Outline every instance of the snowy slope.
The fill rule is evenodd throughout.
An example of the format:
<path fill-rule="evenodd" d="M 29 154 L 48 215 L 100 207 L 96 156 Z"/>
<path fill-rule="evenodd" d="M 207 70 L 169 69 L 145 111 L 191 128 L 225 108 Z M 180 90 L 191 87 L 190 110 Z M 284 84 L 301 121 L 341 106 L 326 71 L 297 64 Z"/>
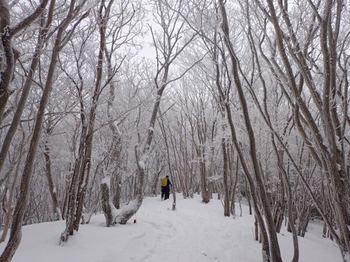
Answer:
<path fill-rule="evenodd" d="M 242 261 L 246 262 L 261 261 L 261 246 L 253 240 L 253 218 L 247 214 L 246 209 L 242 217 L 234 219 L 224 217 L 221 202 L 217 200 L 213 200 L 207 205 L 200 203 L 199 197 L 185 200 L 179 195 L 176 211 L 171 211 L 171 201 L 161 201 L 157 198 L 146 198 L 136 217 L 136 224 L 131 223 L 108 228 L 104 227 L 104 217 L 100 215 L 93 217 L 90 225 L 82 225 L 79 232 L 70 238 L 69 242 L 63 246 L 58 246 L 58 239 L 61 232 L 64 228 L 64 222 L 46 223 L 28 226 L 24 227 L 23 240 L 13 260 L 15 262 L 76 262 L 164 262 L 204 262 L 208 261 L 229 262 Z M 300 262 L 334 262 L 341 261 L 338 250 L 332 242 L 320 237 L 320 227 L 312 223 L 310 231 L 305 238 L 299 238 Z M 292 254 L 292 239 L 289 233 L 283 232 L 279 237 L 284 261 L 290 261 Z M 0 251 L 5 246 L 1 244 Z"/>

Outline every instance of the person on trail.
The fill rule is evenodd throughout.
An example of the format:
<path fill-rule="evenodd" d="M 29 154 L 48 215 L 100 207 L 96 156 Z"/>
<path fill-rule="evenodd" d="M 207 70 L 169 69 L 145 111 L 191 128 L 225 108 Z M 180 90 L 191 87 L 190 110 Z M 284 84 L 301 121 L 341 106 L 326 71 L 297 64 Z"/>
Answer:
<path fill-rule="evenodd" d="M 167 176 L 166 176 L 162 178 L 161 179 L 161 197 L 162 201 L 164 198 L 164 200 L 169 199 L 170 191 L 170 186 L 172 185 L 170 181 L 168 174 Z"/>

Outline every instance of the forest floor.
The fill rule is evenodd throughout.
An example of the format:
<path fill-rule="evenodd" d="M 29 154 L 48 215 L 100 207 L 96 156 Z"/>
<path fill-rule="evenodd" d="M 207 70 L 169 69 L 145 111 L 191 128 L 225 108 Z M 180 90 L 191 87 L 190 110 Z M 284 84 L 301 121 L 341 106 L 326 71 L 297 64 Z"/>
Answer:
<path fill-rule="evenodd" d="M 70 238 L 68 243 L 62 246 L 58 245 L 59 234 L 64 230 L 64 221 L 31 225 L 23 227 L 23 240 L 13 260 L 15 262 L 113 262 L 117 261 L 124 262 L 205 262 L 209 261 L 226 262 L 261 262 L 261 245 L 253 239 L 253 216 L 249 216 L 247 207 L 243 205 L 243 215 L 235 218 L 223 216 L 223 209 L 221 201 L 214 199 L 208 204 L 202 204 L 198 195 L 193 199 L 183 199 L 181 195 L 177 195 L 177 211 L 171 211 L 172 200 L 162 201 L 158 198 L 146 198 L 141 208 L 134 218 L 125 225 L 119 225 L 109 228 L 105 227 L 103 215 L 94 216 L 89 225 L 81 225 L 79 232 Z M 300 254 L 300 262 L 341 262 L 340 254 L 335 244 L 329 240 L 321 237 L 321 224 L 311 223 L 305 238 L 299 238 Z M 279 240 L 284 261 L 291 261 L 293 250 L 291 234 L 282 229 Z M 4 246 L 4 242 L 0 247 L 0 253 Z M 135 218 L 137 223 L 132 223 Z"/>

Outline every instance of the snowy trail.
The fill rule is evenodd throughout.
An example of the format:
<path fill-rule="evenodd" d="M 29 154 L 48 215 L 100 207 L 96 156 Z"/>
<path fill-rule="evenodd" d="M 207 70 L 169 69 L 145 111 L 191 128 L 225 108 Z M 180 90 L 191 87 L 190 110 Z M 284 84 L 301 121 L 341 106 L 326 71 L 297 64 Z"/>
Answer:
<path fill-rule="evenodd" d="M 90 225 L 82 225 L 79 233 L 72 237 L 66 245 L 58 247 L 58 238 L 64 227 L 64 222 L 46 223 L 28 226 L 24 227 L 23 241 L 13 260 L 15 262 L 60 262 L 65 261 L 80 262 L 164 262 L 228 262 L 237 261 L 252 262 L 261 261 L 261 246 L 253 240 L 253 217 L 248 215 L 244 211 L 243 216 L 235 219 L 224 217 L 221 202 L 217 200 L 213 200 L 207 205 L 200 203 L 199 197 L 185 200 L 179 195 L 176 212 L 171 210 L 171 201 L 162 201 L 158 198 L 146 198 L 143 205 L 135 217 L 137 224 L 118 225 L 110 228 L 104 227 L 104 217 L 100 215 L 93 218 Z M 339 253 L 335 245 L 329 240 L 320 238 L 320 229 L 318 225 L 311 224 L 310 233 L 304 238 L 299 238 L 300 250 L 300 261 L 334 262 L 341 261 Z M 279 236 L 284 261 L 290 261 L 292 254 L 292 239 L 290 233 L 282 232 Z M 5 245 L 1 244 L 0 251 Z"/>

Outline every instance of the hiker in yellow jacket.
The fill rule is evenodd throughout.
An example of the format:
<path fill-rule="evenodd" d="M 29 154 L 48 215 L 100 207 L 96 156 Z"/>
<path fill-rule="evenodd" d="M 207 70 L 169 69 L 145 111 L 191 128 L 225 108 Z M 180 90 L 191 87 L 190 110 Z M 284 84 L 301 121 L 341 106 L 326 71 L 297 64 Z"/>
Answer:
<path fill-rule="evenodd" d="M 170 186 L 172 185 L 170 181 L 168 174 L 167 176 L 161 178 L 161 197 L 162 201 L 164 198 L 164 200 L 169 199 L 170 190 Z"/>

